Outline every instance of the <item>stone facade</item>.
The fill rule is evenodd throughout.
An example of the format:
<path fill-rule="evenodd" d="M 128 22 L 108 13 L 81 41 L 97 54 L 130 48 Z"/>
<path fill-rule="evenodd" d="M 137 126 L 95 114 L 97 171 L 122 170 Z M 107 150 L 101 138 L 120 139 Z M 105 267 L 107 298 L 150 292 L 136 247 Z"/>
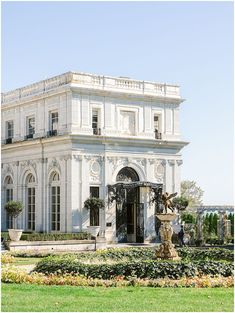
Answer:
<path fill-rule="evenodd" d="M 108 205 L 108 192 L 107 185 L 115 184 L 119 171 L 125 167 L 134 169 L 140 180 L 163 184 L 163 190 L 170 192 L 180 192 L 180 184 L 181 150 L 187 143 L 181 140 L 179 125 L 179 107 L 183 100 L 180 96 L 178 86 L 133 80 L 126 78 L 114 78 L 81 73 L 68 72 L 59 76 L 2 94 L 2 229 L 7 229 L 7 217 L 4 208 L 4 203 L 11 198 L 24 202 L 24 213 L 17 219 L 18 227 L 28 230 L 30 228 L 38 232 L 50 232 L 54 230 L 62 232 L 74 232 L 85 230 L 90 223 L 90 212 L 84 208 L 84 202 L 90 195 L 91 187 L 98 187 L 99 197 L 105 200 L 106 208 L 99 212 L 100 235 L 105 236 L 108 241 L 116 241 L 116 204 Z M 150 240 L 156 236 L 155 228 L 154 207 L 149 202 L 149 194 L 140 190 L 139 195 L 141 203 L 144 203 L 144 241 Z M 34 219 L 35 225 L 28 220 Z M 52 213 L 54 204 L 56 213 Z"/>

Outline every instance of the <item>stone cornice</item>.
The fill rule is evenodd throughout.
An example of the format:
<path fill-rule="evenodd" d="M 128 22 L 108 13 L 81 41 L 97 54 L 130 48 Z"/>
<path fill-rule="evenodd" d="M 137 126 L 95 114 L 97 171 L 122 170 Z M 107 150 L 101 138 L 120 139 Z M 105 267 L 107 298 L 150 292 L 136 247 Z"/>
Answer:
<path fill-rule="evenodd" d="M 32 140 L 28 141 L 21 141 L 6 145 L 2 145 L 2 151 L 7 151 L 21 147 L 27 147 L 34 146 L 38 144 L 49 144 L 49 145 L 61 143 L 67 143 L 71 142 L 74 143 L 77 141 L 78 143 L 111 145 L 115 144 L 131 146 L 142 146 L 154 148 L 158 148 L 163 149 L 161 148 L 174 149 L 181 149 L 189 143 L 184 141 L 174 141 L 170 140 L 168 141 L 164 140 L 146 139 L 136 137 L 128 138 L 123 137 L 101 136 L 97 136 L 77 134 L 67 134 L 65 135 L 55 136 L 47 138 L 37 139 Z"/>

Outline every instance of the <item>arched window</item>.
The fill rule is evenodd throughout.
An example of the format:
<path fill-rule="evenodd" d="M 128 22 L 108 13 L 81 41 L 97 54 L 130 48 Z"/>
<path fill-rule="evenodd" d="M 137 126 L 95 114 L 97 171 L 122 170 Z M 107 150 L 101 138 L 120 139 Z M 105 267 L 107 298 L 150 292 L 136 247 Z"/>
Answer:
<path fill-rule="evenodd" d="M 133 168 L 129 167 L 123 167 L 118 173 L 116 179 L 117 182 L 128 182 L 139 181 L 139 177 L 135 170 Z"/>
<path fill-rule="evenodd" d="M 26 178 L 26 194 L 27 212 L 27 226 L 28 230 L 34 231 L 35 229 L 35 219 L 36 221 L 35 214 L 35 177 L 30 173 L 29 173 Z"/>
<path fill-rule="evenodd" d="M 58 173 L 59 172 L 53 172 L 51 175 L 50 179 L 51 185 L 51 230 L 54 231 L 60 231 L 60 177 Z"/>
<path fill-rule="evenodd" d="M 5 202 L 12 201 L 13 199 L 13 181 L 10 175 L 5 178 Z M 8 212 L 6 215 L 6 227 L 11 229 L 13 226 L 13 221 L 12 216 L 9 216 Z"/>

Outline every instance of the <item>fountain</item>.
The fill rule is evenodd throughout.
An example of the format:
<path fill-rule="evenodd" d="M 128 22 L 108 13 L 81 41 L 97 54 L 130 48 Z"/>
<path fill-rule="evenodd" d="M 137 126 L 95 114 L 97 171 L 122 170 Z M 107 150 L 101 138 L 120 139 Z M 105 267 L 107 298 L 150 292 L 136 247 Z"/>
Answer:
<path fill-rule="evenodd" d="M 180 258 L 172 242 L 173 229 L 171 223 L 171 222 L 177 218 L 177 214 L 174 211 L 173 203 L 170 199 L 176 196 L 177 194 L 178 193 L 174 193 L 170 195 L 166 192 L 167 193 L 163 194 L 161 199 L 165 210 L 165 213 L 161 212 L 162 213 L 157 213 L 156 216 L 161 223 L 160 229 L 160 233 L 161 239 L 162 242 L 160 246 L 156 251 L 156 256 L 157 258 L 174 260 L 179 260 Z"/>

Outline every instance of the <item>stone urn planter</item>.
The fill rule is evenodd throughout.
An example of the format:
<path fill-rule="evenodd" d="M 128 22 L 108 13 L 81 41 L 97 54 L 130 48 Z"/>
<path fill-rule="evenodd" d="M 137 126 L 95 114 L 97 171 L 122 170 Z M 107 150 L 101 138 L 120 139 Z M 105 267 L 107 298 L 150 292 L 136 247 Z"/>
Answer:
<path fill-rule="evenodd" d="M 156 251 L 156 256 L 157 258 L 166 259 L 176 260 L 180 259 L 176 250 L 172 242 L 173 228 L 172 230 L 171 222 L 178 216 L 174 213 L 167 213 L 165 214 L 157 214 L 156 216 L 161 223 L 160 231 L 161 241 L 162 242 L 160 246 Z"/>
<path fill-rule="evenodd" d="M 87 230 L 89 234 L 90 233 L 93 237 L 97 237 L 100 230 L 100 226 L 87 226 Z"/>
<path fill-rule="evenodd" d="M 9 235 L 11 241 L 19 241 L 21 237 L 23 230 L 15 229 L 8 229 Z"/>

